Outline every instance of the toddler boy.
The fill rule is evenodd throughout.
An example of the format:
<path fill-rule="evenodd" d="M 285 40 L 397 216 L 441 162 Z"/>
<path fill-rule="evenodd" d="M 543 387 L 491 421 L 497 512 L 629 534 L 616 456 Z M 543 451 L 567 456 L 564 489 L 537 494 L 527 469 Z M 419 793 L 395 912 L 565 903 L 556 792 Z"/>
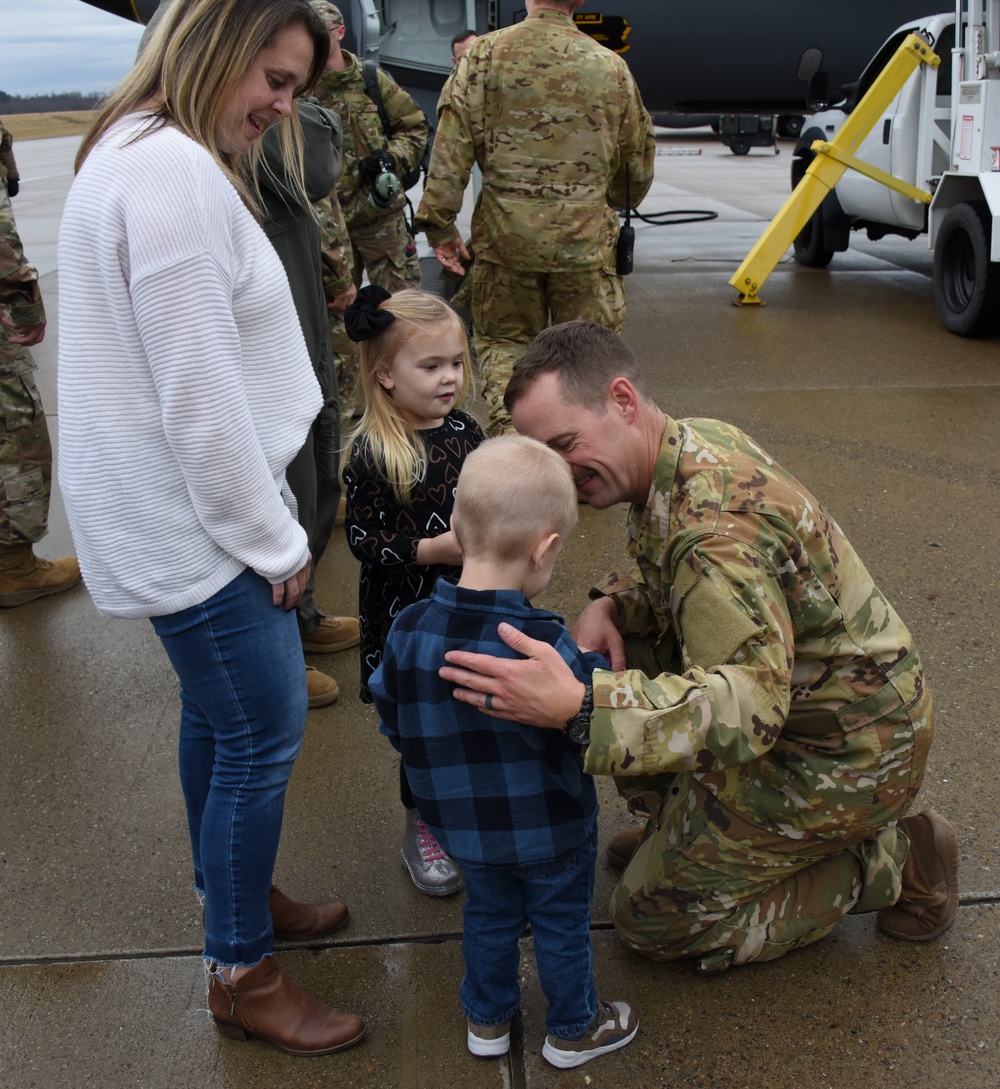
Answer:
<path fill-rule="evenodd" d="M 595 867 L 598 807 L 592 778 L 584 773 L 580 750 L 565 734 L 490 717 L 452 697 L 451 686 L 437 675 L 447 650 L 461 649 L 509 657 L 515 654 L 496 634 L 502 620 L 555 647 L 584 683 L 607 661 L 577 648 L 558 615 L 531 607 L 530 600 L 548 584 L 560 549 L 577 519 L 577 495 L 569 470 L 557 454 L 533 439 L 511 435 L 487 441 L 466 457 L 458 482 L 452 524 L 464 555 L 458 584 L 439 578 L 430 597 L 403 610 L 395 620 L 371 685 L 383 732 L 399 750 L 420 816 L 465 874 L 467 898 L 464 906 L 462 1007 L 468 1022 L 468 1047 L 475 1056 L 496 1056 L 508 1052 L 510 1022 L 519 1005 L 518 938 L 530 922 L 540 981 L 548 1003 L 543 1057 L 558 1068 L 574 1067 L 630 1043 L 638 1028 L 638 1016 L 627 1002 L 600 1002 L 594 988 L 589 924 Z"/>

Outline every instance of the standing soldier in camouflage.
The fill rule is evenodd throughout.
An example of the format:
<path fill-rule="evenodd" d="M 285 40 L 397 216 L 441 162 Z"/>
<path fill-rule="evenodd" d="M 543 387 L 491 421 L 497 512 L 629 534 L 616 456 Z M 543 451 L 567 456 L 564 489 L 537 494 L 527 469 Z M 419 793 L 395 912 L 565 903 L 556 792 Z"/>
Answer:
<path fill-rule="evenodd" d="M 614 209 L 626 207 L 626 172 L 631 203 L 637 206 L 651 185 L 655 152 L 652 126 L 626 62 L 578 29 L 571 18 L 583 0 L 526 0 L 528 16 L 523 22 L 476 39 L 456 67 L 449 100 L 443 103 L 427 182 L 414 227 L 426 234 L 442 266 L 461 276 L 469 254 L 454 225 L 474 161 L 483 169 L 483 187 L 472 218 L 473 253 L 472 311 L 476 348 L 494 435 L 510 427 L 502 399 L 513 365 L 537 333 L 548 325 L 576 318 L 593 319 L 618 332 L 625 314 L 623 282 L 616 272 L 615 250 L 620 226 Z"/>
<path fill-rule="evenodd" d="M 516 661 L 449 653 L 445 678 L 467 686 L 458 696 L 501 717 L 564 730 L 585 748 L 585 770 L 614 776 L 633 811 L 647 818 L 644 827 L 615 835 L 607 848 L 611 863 L 626 868 L 610 903 L 613 922 L 627 946 L 653 959 L 697 958 L 702 972 L 776 958 L 825 936 L 845 913 L 877 910 L 879 929 L 896 938 L 921 941 L 939 937 L 953 924 L 958 908 L 956 832 L 933 810 L 905 817 L 919 790 L 934 730 L 932 701 L 912 638 L 841 531 L 812 494 L 738 429 L 713 419 L 673 420 L 648 397 L 635 357 L 619 337 L 595 323 L 577 322 L 543 331 L 515 368 L 506 399 L 518 431 L 549 444 L 569 463 L 581 495 L 598 510 L 629 500 L 628 551 L 637 568 L 630 575 L 612 574 L 572 629 L 577 644 L 606 654 L 612 669 L 596 671 L 589 686 L 577 681 L 540 645 L 510 628 L 504 641 L 527 658 Z"/>
<path fill-rule="evenodd" d="M 33 376 L 35 365 L 28 347 L 42 342 L 46 323 L 36 270 L 26 261 L 13 218 L 9 195 L 17 191 L 19 178 L 11 147 L 10 135 L 5 128 L 0 135 L 0 607 L 18 605 L 73 587 L 81 578 L 76 557 L 66 557 L 52 562 L 34 556 L 33 545 L 46 534 L 52 475 L 52 453 L 45 416 Z"/>
<path fill-rule="evenodd" d="M 320 103 L 340 115 L 343 133 L 343 170 L 336 189 L 350 241 L 348 267 L 354 288 L 361 285 L 363 272 L 370 282 L 392 292 L 420 284 L 420 268 L 415 245 L 404 216 L 406 198 L 402 190 L 395 198 L 377 204 L 372 197 L 373 184 L 379 168 L 378 153 L 383 151 L 397 178 L 418 167 L 428 139 L 427 120 L 417 103 L 381 68 L 376 72 L 392 134 L 386 136 L 375 102 L 366 94 L 361 60 L 340 46 L 346 29 L 341 11 L 327 0 L 312 0 L 312 7 L 329 29 L 331 47 L 326 71 L 315 91 Z M 346 335 L 339 306 L 330 309 L 331 341 L 338 369 L 342 408 L 350 412 L 356 375 L 354 345 Z M 331 268 L 328 291 L 344 283 L 343 273 Z M 328 295 L 328 301 L 336 302 L 336 295 Z"/>
<path fill-rule="evenodd" d="M 473 277 L 471 271 L 474 258 L 474 248 L 470 238 L 465 243 L 470 260 L 462 263 L 463 273 L 460 277 L 448 267 L 442 267 L 441 277 L 443 281 L 457 285 L 448 301 L 457 309 L 464 312 L 471 312 L 472 286 Z M 436 109 L 437 122 L 440 126 L 442 112 L 450 104 L 451 90 L 458 64 L 478 36 L 475 32 L 466 27 L 454 34 L 451 40 L 452 70 L 449 74 L 441 90 Z M 481 187 L 481 173 L 475 163 L 472 171 L 474 179 L 474 191 L 478 192 Z"/>
<path fill-rule="evenodd" d="M 0 185 L 5 185 L 8 197 L 15 197 L 19 190 L 19 182 L 20 178 L 12 148 L 13 137 L 0 120 Z"/>

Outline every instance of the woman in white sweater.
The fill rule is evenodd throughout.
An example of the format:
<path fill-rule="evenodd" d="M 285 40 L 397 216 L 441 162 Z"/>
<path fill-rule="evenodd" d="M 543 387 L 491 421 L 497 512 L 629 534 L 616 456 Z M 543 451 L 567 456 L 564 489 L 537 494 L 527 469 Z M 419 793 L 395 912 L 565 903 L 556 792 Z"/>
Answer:
<path fill-rule="evenodd" d="M 322 403 L 281 264 L 256 220 L 255 141 L 270 124 L 281 124 L 289 162 L 300 163 L 292 100 L 324 70 L 329 36 L 305 0 L 175 0 L 130 74 L 104 107 L 82 145 L 60 232 L 59 422 L 61 482 L 85 580 L 98 608 L 117 617 L 149 617 L 181 681 L 179 764 L 190 829 L 196 890 L 203 896 L 210 1011 L 225 1036 L 257 1035 L 290 1054 L 321 1054 L 354 1044 L 364 1034 L 364 1022 L 313 999 L 287 978 L 271 956 L 274 938 L 317 938 L 346 923 L 348 910 L 342 903 L 299 904 L 271 885 L 287 783 L 304 731 L 307 698 L 302 650 L 293 610 L 309 575 L 310 555 L 284 477 Z"/>

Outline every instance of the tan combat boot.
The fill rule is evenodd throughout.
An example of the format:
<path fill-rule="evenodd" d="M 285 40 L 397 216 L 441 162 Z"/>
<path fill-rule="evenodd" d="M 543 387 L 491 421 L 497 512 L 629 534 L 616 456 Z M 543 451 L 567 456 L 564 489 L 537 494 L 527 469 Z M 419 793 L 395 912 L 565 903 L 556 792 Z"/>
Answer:
<path fill-rule="evenodd" d="M 82 579 L 77 558 L 72 556 L 50 561 L 34 556 L 31 543 L 21 544 L 0 544 L 0 606 L 9 607 L 20 605 L 38 598 L 66 590 L 77 584 Z"/>
<path fill-rule="evenodd" d="M 308 695 L 308 709 L 313 709 L 326 706 L 336 701 L 339 695 L 339 687 L 335 679 L 311 666 L 306 665 L 305 669 Z"/>
<path fill-rule="evenodd" d="M 877 926 L 885 933 L 900 940 L 925 941 L 939 937 L 953 925 L 959 908 L 958 873 L 959 850 L 957 836 L 950 823 L 931 808 L 918 815 L 903 817 L 897 824 L 909 840 L 909 849 L 902 871 L 902 889 L 900 898 L 894 906 L 877 911 Z"/>

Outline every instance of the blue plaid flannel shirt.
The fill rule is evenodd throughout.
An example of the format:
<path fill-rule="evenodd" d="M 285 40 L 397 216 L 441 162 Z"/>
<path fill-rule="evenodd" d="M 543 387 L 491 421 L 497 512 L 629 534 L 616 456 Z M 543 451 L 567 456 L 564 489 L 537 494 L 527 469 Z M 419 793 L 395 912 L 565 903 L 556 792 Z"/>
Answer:
<path fill-rule="evenodd" d="M 502 620 L 557 649 L 579 679 L 589 684 L 594 670 L 608 665 L 601 655 L 579 651 L 559 615 L 534 608 L 522 593 L 514 591 L 473 591 L 441 577 L 429 597 L 404 609 L 392 624 L 381 663 L 369 681 L 383 732 L 400 752 L 417 809 L 447 852 L 457 860 L 509 866 L 548 861 L 584 842 L 596 821 L 598 807 L 593 778 L 584 772 L 581 751 L 560 731 L 533 727 L 490 717 L 452 697 L 453 686 L 437 676 L 446 651 L 459 649 L 511 658 L 518 656 L 498 637 L 497 626 Z"/>

